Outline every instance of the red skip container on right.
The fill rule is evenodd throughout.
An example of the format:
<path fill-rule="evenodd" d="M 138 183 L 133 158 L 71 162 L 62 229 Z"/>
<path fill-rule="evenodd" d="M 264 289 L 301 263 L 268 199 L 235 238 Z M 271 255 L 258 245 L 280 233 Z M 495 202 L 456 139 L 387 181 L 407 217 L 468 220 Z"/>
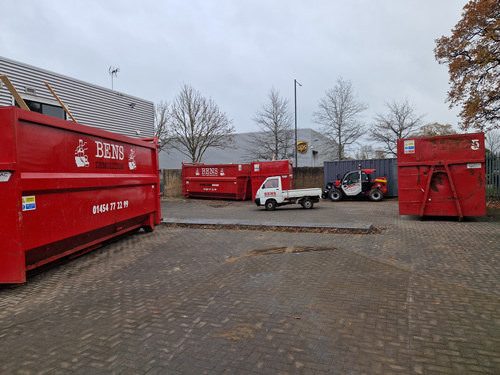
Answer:
<path fill-rule="evenodd" d="M 480 133 L 403 139 L 398 140 L 398 175 L 399 215 L 438 216 L 455 216 L 461 219 L 465 216 L 486 216 L 486 187 L 484 133 Z"/>

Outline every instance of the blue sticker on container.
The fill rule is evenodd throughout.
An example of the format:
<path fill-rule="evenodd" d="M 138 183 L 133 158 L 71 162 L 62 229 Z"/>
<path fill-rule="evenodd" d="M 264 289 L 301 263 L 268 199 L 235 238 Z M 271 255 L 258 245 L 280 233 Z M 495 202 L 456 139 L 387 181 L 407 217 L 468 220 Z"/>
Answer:
<path fill-rule="evenodd" d="M 22 211 L 36 210 L 36 201 L 35 196 L 23 196 L 22 199 Z"/>

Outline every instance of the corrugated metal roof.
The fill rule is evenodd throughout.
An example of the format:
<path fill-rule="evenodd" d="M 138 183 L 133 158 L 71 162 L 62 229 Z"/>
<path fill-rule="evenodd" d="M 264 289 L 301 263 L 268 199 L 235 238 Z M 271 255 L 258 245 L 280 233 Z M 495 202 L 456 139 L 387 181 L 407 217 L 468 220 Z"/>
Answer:
<path fill-rule="evenodd" d="M 79 123 L 132 137 L 152 137 L 154 133 L 154 103 L 149 101 L 116 91 L 105 88 L 15 61 L 0 57 L 0 74 L 6 74 L 22 96 L 26 96 L 25 87 L 30 86 L 36 88 L 36 97 L 51 100 L 56 100 L 43 83 L 47 81 L 59 97 Z M 6 87 L 1 87 L 0 92 L 0 106 L 12 105 L 12 97 Z"/>

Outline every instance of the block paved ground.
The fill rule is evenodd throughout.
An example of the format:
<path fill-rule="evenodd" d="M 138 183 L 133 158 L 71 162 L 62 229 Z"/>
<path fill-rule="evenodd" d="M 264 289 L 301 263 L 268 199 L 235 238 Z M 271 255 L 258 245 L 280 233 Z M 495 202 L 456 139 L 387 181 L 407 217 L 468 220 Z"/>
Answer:
<path fill-rule="evenodd" d="M 371 223 L 385 229 L 377 234 L 290 233 L 267 231 L 186 228 L 161 226 L 152 233 L 141 232 L 30 278 L 26 284 L 16 287 L 0 287 L 0 374 L 500 374 L 500 223 L 497 216 L 471 219 L 461 223 L 453 219 L 418 220 L 413 217 L 399 217 L 395 200 L 380 202 L 321 202 L 312 210 L 291 206 L 267 212 L 247 202 L 169 200 L 162 203 L 163 217 L 235 218 L 262 221 Z"/>

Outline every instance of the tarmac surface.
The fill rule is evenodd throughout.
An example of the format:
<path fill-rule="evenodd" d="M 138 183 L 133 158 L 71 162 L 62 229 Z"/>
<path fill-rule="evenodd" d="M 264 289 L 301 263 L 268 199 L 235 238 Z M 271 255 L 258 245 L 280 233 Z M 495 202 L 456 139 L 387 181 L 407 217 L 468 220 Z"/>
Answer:
<path fill-rule="evenodd" d="M 162 201 L 162 214 L 167 222 L 182 223 L 158 226 L 152 234 L 142 231 L 32 277 L 23 286 L 0 286 L 0 374 L 500 374 L 500 215 L 469 219 L 460 222 L 455 218 L 432 218 L 423 220 L 410 216 L 398 216 L 398 200 L 332 202 L 323 200 L 309 211 L 295 204 L 268 212 L 248 202 L 173 199 Z M 328 233 L 326 227 L 352 229 L 346 233 Z M 372 227 L 378 230 L 368 232 L 357 229 Z"/>

